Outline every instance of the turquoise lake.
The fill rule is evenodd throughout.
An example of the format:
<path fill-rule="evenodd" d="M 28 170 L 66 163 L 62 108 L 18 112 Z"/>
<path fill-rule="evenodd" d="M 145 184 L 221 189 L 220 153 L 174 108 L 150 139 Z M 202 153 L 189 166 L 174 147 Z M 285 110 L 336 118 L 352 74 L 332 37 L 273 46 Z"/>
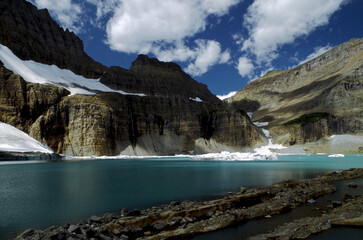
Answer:
<path fill-rule="evenodd" d="M 124 159 L 71 161 L 36 163 L 20 163 L 12 164 L 0 162 L 0 239 L 7 239 L 15 236 L 17 232 L 30 228 L 43 229 L 53 225 L 61 225 L 78 221 L 94 215 L 101 215 L 107 212 L 115 212 L 120 211 L 124 208 L 144 208 L 173 201 L 211 199 L 211 198 L 225 195 L 230 191 L 238 191 L 240 186 L 251 187 L 267 185 L 286 179 L 298 179 L 314 177 L 318 175 L 322 175 L 332 171 L 353 168 L 363 168 L 363 155 L 347 155 L 341 158 L 331 158 L 326 155 L 300 155 L 296 156 L 279 156 L 277 160 L 234 161 L 194 160 L 187 158 Z"/>

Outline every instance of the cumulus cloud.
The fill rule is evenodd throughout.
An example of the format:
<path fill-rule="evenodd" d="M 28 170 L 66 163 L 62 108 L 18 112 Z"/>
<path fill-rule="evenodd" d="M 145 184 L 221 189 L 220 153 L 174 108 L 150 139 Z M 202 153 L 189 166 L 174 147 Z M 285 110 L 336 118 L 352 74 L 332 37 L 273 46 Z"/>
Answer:
<path fill-rule="evenodd" d="M 189 64 L 189 66 L 184 70 L 188 73 L 194 76 L 199 76 L 203 74 L 208 71 L 210 67 L 218 63 L 227 63 L 230 58 L 230 54 L 228 50 L 222 53 L 220 44 L 216 41 L 210 40 L 207 41 L 203 40 L 196 40 L 198 46 L 194 52 L 196 54 L 194 55 L 195 61 Z"/>
<path fill-rule="evenodd" d="M 175 0 L 156 0 L 152 1 L 146 0 L 124 0 L 118 6 L 115 11 L 114 15 L 109 21 L 106 28 L 107 38 L 107 43 L 110 45 L 111 49 L 127 53 L 152 53 L 162 60 L 177 61 L 188 61 L 193 62 L 186 68 L 189 73 L 196 76 L 203 74 L 213 65 L 219 63 L 226 63 L 230 60 L 230 55 L 228 51 L 222 51 L 219 43 L 213 40 L 196 40 L 194 47 L 186 43 L 187 39 L 205 30 L 208 23 L 207 20 L 209 16 L 221 16 L 227 13 L 230 7 L 238 3 L 241 0 L 228 0 L 224 1 L 214 0 L 187 0 L 183 1 Z"/>
<path fill-rule="evenodd" d="M 332 48 L 330 45 L 326 45 L 328 46 L 317 47 L 315 48 L 313 53 L 309 54 L 306 58 L 298 63 L 298 65 L 300 65 L 313 59 L 323 54 Z"/>
<path fill-rule="evenodd" d="M 239 74 L 243 77 L 247 76 L 251 74 L 254 68 L 254 66 L 251 61 L 251 60 L 246 57 L 243 56 L 239 58 L 237 67 Z"/>
<path fill-rule="evenodd" d="M 331 15 L 341 7 L 345 0 L 271 0 L 267 1 L 261 0 L 255 0 L 249 8 L 244 16 L 244 25 L 247 29 L 249 34 L 248 38 L 244 40 L 240 50 L 249 53 L 256 57 L 256 64 L 266 63 L 269 66 L 273 60 L 278 57 L 278 48 L 285 44 L 293 43 L 296 38 L 307 35 L 313 31 L 318 27 L 327 24 Z M 239 62 L 238 66 L 241 76 L 250 70 L 251 65 L 247 64 L 247 68 L 242 66 L 246 63 L 246 59 L 242 58 Z M 237 37 L 237 44 L 242 42 Z"/>
<path fill-rule="evenodd" d="M 87 2 L 95 6 L 96 6 L 96 20 L 95 25 L 98 27 L 102 28 L 100 21 L 106 18 L 106 16 L 110 16 L 108 15 L 113 13 L 113 12 L 117 7 L 120 2 L 120 0 L 86 0 L 86 2 Z"/>
<path fill-rule="evenodd" d="M 31 4 L 32 3 L 40 9 L 47 8 L 50 12 L 52 16 L 56 18 L 56 19 L 60 24 L 63 28 L 68 28 L 68 29 L 77 33 L 81 31 L 83 25 L 82 16 L 83 13 L 81 5 L 76 3 L 72 2 L 72 0 L 30 0 Z"/>

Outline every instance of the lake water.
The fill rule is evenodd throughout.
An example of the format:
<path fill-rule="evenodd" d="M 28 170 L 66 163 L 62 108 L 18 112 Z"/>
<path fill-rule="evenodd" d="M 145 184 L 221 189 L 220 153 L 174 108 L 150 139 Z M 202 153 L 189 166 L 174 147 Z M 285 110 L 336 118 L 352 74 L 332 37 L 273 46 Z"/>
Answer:
<path fill-rule="evenodd" d="M 240 186 L 253 187 L 271 184 L 286 179 L 298 179 L 314 177 L 325 174 L 333 170 L 341 170 L 351 168 L 363 168 L 363 155 L 346 155 L 342 158 L 330 158 L 326 155 L 301 155 L 297 156 L 278 156 L 278 160 L 234 161 L 192 160 L 188 158 L 124 159 L 55 162 L 39 163 L 22 163 L 12 164 L 1 162 L 0 167 L 0 239 L 7 239 L 13 237 L 17 232 L 30 228 L 43 229 L 53 225 L 62 225 L 69 222 L 75 222 L 89 217 L 93 215 L 101 215 L 107 212 L 115 212 L 120 211 L 124 208 L 145 208 L 154 205 L 172 201 L 209 199 L 218 196 L 222 196 L 231 191 L 238 191 Z"/>

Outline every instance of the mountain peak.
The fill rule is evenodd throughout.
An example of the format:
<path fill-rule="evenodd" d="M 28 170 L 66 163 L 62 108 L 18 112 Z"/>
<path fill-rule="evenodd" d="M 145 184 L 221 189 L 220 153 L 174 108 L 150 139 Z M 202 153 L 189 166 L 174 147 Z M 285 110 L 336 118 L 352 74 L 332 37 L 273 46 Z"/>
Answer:
<path fill-rule="evenodd" d="M 130 70 L 134 72 L 139 72 L 150 71 L 151 68 L 157 68 L 170 69 L 176 71 L 182 71 L 181 67 L 177 64 L 173 62 L 164 62 L 160 61 L 156 58 L 150 58 L 146 55 L 142 54 L 140 54 L 134 62 L 132 62 Z"/>

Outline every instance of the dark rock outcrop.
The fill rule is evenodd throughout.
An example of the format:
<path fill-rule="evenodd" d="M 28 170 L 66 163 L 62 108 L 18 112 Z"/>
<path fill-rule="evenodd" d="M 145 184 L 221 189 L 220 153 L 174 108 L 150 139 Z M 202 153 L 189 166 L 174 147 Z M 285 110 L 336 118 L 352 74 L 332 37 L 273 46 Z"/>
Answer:
<path fill-rule="evenodd" d="M 161 62 L 155 58 L 149 58 L 144 55 L 139 55 L 137 59 L 132 64 L 129 71 L 119 67 L 112 67 L 105 72 L 101 78 L 100 82 L 114 89 L 122 90 L 127 92 L 138 93 L 147 93 L 148 95 L 165 96 L 165 97 L 172 96 L 182 96 L 188 98 L 194 98 L 199 97 L 201 100 L 211 102 L 219 102 L 220 100 L 209 91 L 206 85 L 197 82 L 184 72 L 179 65 L 171 62 Z"/>
<path fill-rule="evenodd" d="M 58 25 L 50 16 L 47 9 L 39 10 L 30 3 L 24 0 L 0 0 L 0 43 L 8 47 L 19 57 L 24 60 L 32 60 L 50 65 L 54 64 L 61 68 L 69 69 L 78 74 L 91 78 L 99 78 L 107 68 L 101 64 L 96 62 L 84 52 L 83 42 L 72 32 L 67 29 L 65 30 Z"/>

